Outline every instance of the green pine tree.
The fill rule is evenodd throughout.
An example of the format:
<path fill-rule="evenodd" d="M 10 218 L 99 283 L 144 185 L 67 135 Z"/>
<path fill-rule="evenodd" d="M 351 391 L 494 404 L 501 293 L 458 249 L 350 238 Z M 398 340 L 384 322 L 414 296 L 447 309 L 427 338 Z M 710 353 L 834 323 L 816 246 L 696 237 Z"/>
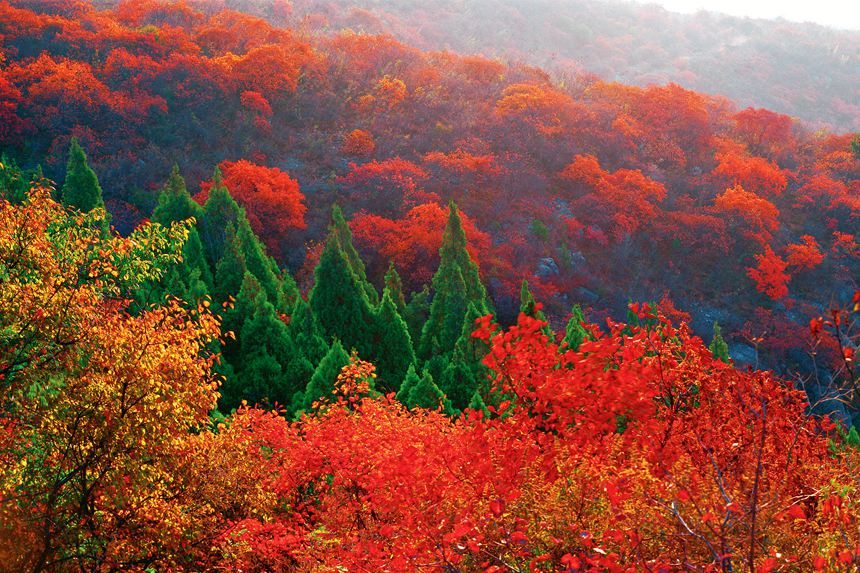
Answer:
<path fill-rule="evenodd" d="M 366 295 L 356 276 L 352 271 L 338 241 L 328 241 L 315 270 L 315 282 L 309 296 L 309 301 L 311 308 L 327 338 L 337 337 L 348 348 L 357 350 L 360 356 L 369 357 L 374 353 L 372 338 L 375 331 L 375 317 Z"/>
<path fill-rule="evenodd" d="M 728 346 L 725 340 L 722 336 L 719 324 L 716 321 L 713 326 L 713 335 L 711 344 L 709 345 L 713 358 L 720 360 L 727 364 L 730 363 L 729 351 Z"/>
<path fill-rule="evenodd" d="M 490 412 L 481 395 L 477 390 L 472 396 L 467 407 L 471 410 L 482 411 L 484 419 L 490 418 Z"/>
<path fill-rule="evenodd" d="M 295 301 L 288 326 L 288 332 L 303 356 L 312 364 L 317 364 L 323 359 L 329 348 L 325 341 L 324 334 L 316 317 L 313 313 L 309 304 L 302 297 L 298 297 Z"/>
<path fill-rule="evenodd" d="M 266 292 L 268 300 L 274 304 L 280 312 L 287 312 L 292 308 L 286 305 L 286 301 L 281 291 L 281 282 L 279 278 L 280 272 L 274 260 L 265 254 L 265 247 L 253 231 L 243 212 L 239 217 L 236 232 L 236 239 L 246 267 L 258 280 Z"/>
<path fill-rule="evenodd" d="M 209 192 L 208 198 L 203 207 L 203 217 L 198 222 L 201 237 L 210 266 L 214 268 L 223 256 L 227 243 L 227 229 L 231 224 L 235 232 L 238 227 L 238 221 L 243 211 L 232 197 L 227 189 L 223 184 L 220 170 L 216 167 L 213 177 L 213 185 Z"/>
<path fill-rule="evenodd" d="M 530 317 L 545 323 L 541 330 L 547 337 L 550 342 L 554 342 L 554 335 L 542 310 L 537 308 L 537 304 L 529 288 L 528 282 L 524 279 L 521 286 L 520 301 L 520 312 Z"/>
<path fill-rule="evenodd" d="M 384 288 L 387 289 L 399 313 L 403 316 L 406 308 L 405 298 L 403 292 L 403 287 L 402 280 L 394 265 L 392 260 L 384 277 Z"/>
<path fill-rule="evenodd" d="M 415 363 L 415 354 L 407 326 L 401 317 L 387 288 L 376 312 L 375 321 L 377 335 L 374 340 L 374 363 L 377 368 L 377 383 L 383 388 L 397 391 L 401 382 L 409 366 Z"/>
<path fill-rule="evenodd" d="M 567 324 L 563 343 L 566 343 L 568 349 L 577 351 L 584 340 L 589 337 L 588 331 L 584 328 L 585 320 L 580 304 L 575 304 L 571 311 L 571 317 Z"/>
<path fill-rule="evenodd" d="M 335 204 L 332 208 L 332 222 L 330 228 L 329 241 L 335 240 L 340 247 L 352 271 L 356 276 L 359 284 L 364 292 L 369 302 L 372 306 L 376 306 L 379 300 L 379 296 L 376 290 L 367 278 L 365 266 L 353 244 L 351 231 L 339 206 Z"/>
<path fill-rule="evenodd" d="M 421 291 L 413 292 L 409 302 L 406 306 L 402 315 L 404 320 L 409 328 L 410 336 L 414 344 L 420 342 L 423 327 L 429 317 L 430 301 L 430 293 L 428 285 L 424 285 Z"/>
<path fill-rule="evenodd" d="M 406 405 L 410 394 L 414 388 L 418 385 L 420 378 L 417 373 L 415 364 L 410 364 L 396 394 L 396 399 L 403 404 Z"/>
<path fill-rule="evenodd" d="M 221 256 L 215 267 L 213 294 L 216 301 L 220 303 L 227 301 L 232 297 L 236 297 L 239 290 L 242 286 L 243 278 L 247 272 L 242 246 L 237 237 L 233 223 L 228 223 L 225 232 L 225 238 Z"/>
<path fill-rule="evenodd" d="M 96 208 L 104 208 L 104 203 L 102 195 L 102 191 L 95 173 L 88 164 L 86 155 L 76 138 L 72 138 L 70 146 L 65 179 L 60 196 L 61 202 L 82 212 L 88 212 Z"/>
<path fill-rule="evenodd" d="M 492 311 L 484 286 L 480 280 L 477 266 L 471 259 L 466 248 L 466 239 L 456 205 L 452 202 L 440 252 L 440 264 L 432 282 L 434 292 L 429 311 L 429 316 L 423 327 L 418 347 L 418 355 L 425 359 L 435 354 L 450 352 L 460 334 L 461 326 L 469 304 L 474 304 L 483 315 Z"/>
<path fill-rule="evenodd" d="M 480 391 L 486 380 L 489 372 L 482 362 L 489 349 L 485 343 L 471 336 L 474 329 L 474 321 L 482 315 L 474 304 L 470 304 L 462 325 L 460 336 L 455 344 L 450 359 L 439 377 L 434 378 L 439 381 L 438 385 L 450 400 L 453 406 L 459 409 L 466 407 L 472 396 L 476 391 Z"/>
<path fill-rule="evenodd" d="M 168 180 L 158 197 L 158 202 L 152 213 L 151 220 L 166 226 L 172 223 L 192 218 L 199 224 L 203 218 L 203 207 L 193 200 L 186 187 L 186 183 L 179 171 L 178 166 L 174 165 Z"/>
<path fill-rule="evenodd" d="M 312 407 L 313 402 L 322 397 L 330 397 L 336 380 L 343 367 L 349 364 L 349 356 L 340 341 L 335 338 L 329 351 L 315 370 L 306 388 L 300 408 L 309 411 Z"/>
<path fill-rule="evenodd" d="M 454 408 L 444 394 L 435 383 L 432 376 L 429 372 L 425 371 L 421 379 L 412 389 L 406 399 L 406 405 L 410 408 L 421 408 L 429 410 L 435 410 L 441 407 L 442 411 L 449 415 L 455 414 Z"/>

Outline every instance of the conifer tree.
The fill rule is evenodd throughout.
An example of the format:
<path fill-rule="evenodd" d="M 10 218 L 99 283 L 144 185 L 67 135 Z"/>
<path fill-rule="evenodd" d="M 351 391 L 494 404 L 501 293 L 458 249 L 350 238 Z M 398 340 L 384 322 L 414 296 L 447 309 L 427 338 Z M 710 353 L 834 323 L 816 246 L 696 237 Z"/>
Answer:
<path fill-rule="evenodd" d="M 406 305 L 403 289 L 402 280 L 394 265 L 393 261 L 390 261 L 388 269 L 384 277 L 384 288 L 387 289 L 400 315 L 404 316 Z"/>
<path fill-rule="evenodd" d="M 377 291 L 367 279 L 365 266 L 353 244 L 351 231 L 339 206 L 335 204 L 332 208 L 332 222 L 329 231 L 329 236 L 328 241 L 336 241 L 340 247 L 352 271 L 356 276 L 357 280 L 369 302 L 374 307 L 378 304 L 379 297 Z"/>
<path fill-rule="evenodd" d="M 402 319 L 389 292 L 386 288 L 376 313 L 375 320 L 377 335 L 374 340 L 374 357 L 378 375 L 377 383 L 390 390 L 397 391 L 410 365 L 415 363 L 415 355 L 411 339 L 406 324 Z"/>
<path fill-rule="evenodd" d="M 361 356 L 371 356 L 373 351 L 372 337 L 375 331 L 374 324 L 374 315 L 365 293 L 351 269 L 338 241 L 329 239 L 314 272 L 316 280 L 308 298 L 313 313 L 317 318 L 327 338 L 336 337 L 348 348 L 355 348 Z"/>
<path fill-rule="evenodd" d="M 524 279 L 521 286 L 520 301 L 520 312 L 530 317 L 545 323 L 541 330 L 548 338 L 550 342 L 554 342 L 554 335 L 542 310 L 538 308 L 537 304 L 529 288 L 528 282 Z"/>
<path fill-rule="evenodd" d="M 424 285 L 421 291 L 412 292 L 409 303 L 406 306 L 402 316 L 408 327 L 413 344 L 420 343 L 423 326 L 427 321 L 429 315 L 430 303 L 430 293 L 428 285 Z"/>
<path fill-rule="evenodd" d="M 406 405 L 410 408 L 422 408 L 430 410 L 435 410 L 441 407 L 442 411 L 447 414 L 452 415 L 456 412 L 448 399 L 435 383 L 432 376 L 429 372 L 425 371 L 422 377 L 409 393 L 406 399 Z"/>
<path fill-rule="evenodd" d="M 202 220 L 198 222 L 201 238 L 206 251 L 208 261 L 213 269 L 223 256 L 227 241 L 227 236 L 226 232 L 228 225 L 232 225 L 235 233 L 242 210 L 232 197 L 223 183 L 220 169 L 216 167 L 213 178 L 213 184 L 209 191 L 208 198 L 203 207 L 203 213 Z"/>
<path fill-rule="evenodd" d="M 490 413 L 488 408 L 481 396 L 480 392 L 475 391 L 472 396 L 467 407 L 472 410 L 481 411 L 485 419 L 489 417 Z"/>
<path fill-rule="evenodd" d="M 159 195 L 157 204 L 152 213 L 151 220 L 166 226 L 173 222 L 182 221 L 193 217 L 198 225 L 203 221 L 203 207 L 193 200 L 186 187 L 186 183 L 179 171 L 178 167 L 175 163 L 167 182 Z"/>
<path fill-rule="evenodd" d="M 343 367 L 349 364 L 349 356 L 340 341 L 335 339 L 326 355 L 315 370 L 306 388 L 301 405 L 295 409 L 310 410 L 314 401 L 322 397 L 330 397 L 335 382 Z"/>
<path fill-rule="evenodd" d="M 489 373 L 488 369 L 483 365 L 482 361 L 488 350 L 486 344 L 470 335 L 474 330 L 474 321 L 482 315 L 474 303 L 471 303 L 463 321 L 460 336 L 455 344 L 451 357 L 440 377 L 438 385 L 450 400 L 453 406 L 460 409 L 465 408 L 475 392 L 480 390 Z"/>
<path fill-rule="evenodd" d="M 255 276 L 265 291 L 268 299 L 274 305 L 279 305 L 279 312 L 287 312 L 290 308 L 281 306 L 283 299 L 279 277 L 279 271 L 276 264 L 272 258 L 266 255 L 264 246 L 251 228 L 247 218 L 242 212 L 238 218 L 235 237 L 247 270 Z"/>
<path fill-rule="evenodd" d="M 237 377 L 249 400 L 261 401 L 265 399 L 272 404 L 289 405 L 294 393 L 301 388 L 298 380 L 289 379 L 286 375 L 289 365 L 299 357 L 294 343 L 289 337 L 286 325 L 278 316 L 273 305 L 260 294 L 255 302 L 254 314 L 242 327 L 240 338 L 242 358 L 242 369 L 237 371 Z"/>
<path fill-rule="evenodd" d="M 427 358 L 434 354 L 450 352 L 459 337 L 464 317 L 471 302 L 483 315 L 491 311 L 486 291 L 480 280 L 477 266 L 471 259 L 466 248 L 466 238 L 456 206 L 452 201 L 450 207 L 449 215 L 440 250 L 440 265 L 433 278 L 433 296 L 429 311 L 429 317 L 423 327 L 419 344 L 419 356 Z"/>
<path fill-rule="evenodd" d="M 713 358 L 720 360 L 727 364 L 730 363 L 729 350 L 726 342 L 721 333 L 721 329 L 718 322 L 714 322 L 713 329 L 712 343 L 708 346 L 712 353 Z"/>
<path fill-rule="evenodd" d="M 86 154 L 75 137 L 71 139 L 65 179 L 60 196 L 61 202 L 82 212 L 88 212 L 95 208 L 104 208 L 104 203 L 102 195 L 102 191 L 95 173 L 88 164 Z"/>
<path fill-rule="evenodd" d="M 568 322 L 563 340 L 569 350 L 577 351 L 584 340 L 589 336 L 587 331 L 584 326 L 585 320 L 582 310 L 579 304 L 575 304 L 571 311 L 572 316 Z"/>
<path fill-rule="evenodd" d="M 455 264 L 441 266 L 434 279 L 435 292 L 430 307 L 430 315 L 422 330 L 419 354 L 424 357 L 451 352 L 460 334 L 463 322 L 469 303 L 466 286 L 459 265 Z"/>
<path fill-rule="evenodd" d="M 395 396 L 398 401 L 407 406 L 409 395 L 418 384 L 420 380 L 416 370 L 415 364 L 410 364 Z"/>
<path fill-rule="evenodd" d="M 247 271 L 243 250 L 236 235 L 234 224 L 228 222 L 225 232 L 225 238 L 221 256 L 215 267 L 213 294 L 216 302 L 225 302 L 231 297 L 235 297 L 242 286 L 243 278 Z"/>
<path fill-rule="evenodd" d="M 288 326 L 288 332 L 290 337 L 295 343 L 300 353 L 312 364 L 317 364 L 323 359 L 329 348 L 325 341 L 323 332 L 316 317 L 313 313 L 309 304 L 302 297 L 298 297 L 295 301 Z"/>
<path fill-rule="evenodd" d="M 259 304 L 266 300 L 265 294 L 258 280 L 250 273 L 246 271 L 243 275 L 241 283 L 232 306 L 228 308 L 224 314 L 221 327 L 224 333 L 231 332 L 233 336 L 226 336 L 226 343 L 222 351 L 223 358 L 229 362 L 237 370 L 241 370 L 242 353 L 241 348 L 241 335 L 245 325 L 254 315 Z"/>

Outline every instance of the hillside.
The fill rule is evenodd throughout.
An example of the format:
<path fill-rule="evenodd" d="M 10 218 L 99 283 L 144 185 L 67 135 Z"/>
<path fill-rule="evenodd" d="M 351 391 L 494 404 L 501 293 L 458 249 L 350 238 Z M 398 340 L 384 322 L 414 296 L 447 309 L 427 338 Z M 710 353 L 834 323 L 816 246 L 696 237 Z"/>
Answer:
<path fill-rule="evenodd" d="M 860 31 L 839 31 L 812 24 L 746 19 L 711 13 L 688 15 L 671 13 L 657 6 L 606 0 L 449 0 L 432 3 L 370 0 L 341 2 L 328 0 L 295 0 L 289 23 L 317 33 L 348 29 L 370 33 L 388 33 L 411 45 L 426 49 L 475 54 L 538 65 L 563 78 L 571 74 L 593 73 L 606 80 L 641 86 L 671 82 L 702 93 L 726 96 L 741 107 L 763 107 L 839 131 L 860 131 Z"/>
<path fill-rule="evenodd" d="M 639 87 L 569 71 L 565 76 L 523 63 L 428 49 L 387 35 L 344 30 L 285 1 L 234 5 L 165 1 L 0 0 L 0 573 L 151 573 L 388 571 L 398 573 L 810 571 L 848 573 L 860 567 L 860 375 L 855 362 L 860 339 L 860 134 L 815 129 L 787 115 L 668 84 Z M 338 22 L 358 13 L 331 9 Z"/>

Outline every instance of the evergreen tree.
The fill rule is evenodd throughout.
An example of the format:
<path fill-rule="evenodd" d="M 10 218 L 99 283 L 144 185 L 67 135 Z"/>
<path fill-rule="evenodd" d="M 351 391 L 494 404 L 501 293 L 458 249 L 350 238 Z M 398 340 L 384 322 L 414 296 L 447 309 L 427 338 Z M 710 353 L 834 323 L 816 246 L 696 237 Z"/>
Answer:
<path fill-rule="evenodd" d="M 278 316 L 273 305 L 266 299 L 261 291 L 255 303 L 254 315 L 243 325 L 239 339 L 241 348 L 243 368 L 236 374 L 249 398 L 258 401 L 264 400 L 282 405 L 289 405 L 295 392 L 302 388 L 296 380 L 287 379 L 286 373 L 289 365 L 299 357 L 293 341 L 289 336 L 286 325 Z"/>
<path fill-rule="evenodd" d="M 329 348 L 325 341 L 323 332 L 316 317 L 313 313 L 309 304 L 302 297 L 298 297 L 294 304 L 288 327 L 289 335 L 296 345 L 300 353 L 312 364 L 317 364 L 323 359 Z"/>
<path fill-rule="evenodd" d="M 339 340 L 335 339 L 326 355 L 315 370 L 306 388 L 300 408 L 306 410 L 310 410 L 314 401 L 322 397 L 330 397 L 336 380 L 343 367 L 349 364 L 349 356 Z"/>
<path fill-rule="evenodd" d="M 387 289 L 400 315 L 404 316 L 406 305 L 403 289 L 402 280 L 394 265 L 392 260 L 384 277 L 384 288 Z"/>
<path fill-rule="evenodd" d="M 387 288 L 376 312 L 375 323 L 377 334 L 374 340 L 374 362 L 377 368 L 378 380 L 382 387 L 397 391 L 402 380 L 409 366 L 415 363 L 415 355 L 411 339 L 406 324 L 402 319 Z"/>
<path fill-rule="evenodd" d="M 423 327 L 419 344 L 419 356 L 426 358 L 434 354 L 450 352 L 460 334 L 463 320 L 470 303 L 474 304 L 483 315 L 491 311 L 486 291 L 480 281 L 477 265 L 472 261 L 466 248 L 466 238 L 456 206 L 452 201 L 440 252 L 440 265 L 432 281 L 434 293 L 429 311 L 429 316 Z"/>
<path fill-rule="evenodd" d="M 236 240 L 245 264 L 245 268 L 256 277 L 265 291 L 269 301 L 278 306 L 279 312 L 286 312 L 291 309 L 285 306 L 285 301 L 281 291 L 281 283 L 279 279 L 279 271 L 276 264 L 272 258 L 266 255 L 264 246 L 252 230 L 246 217 L 241 213 L 238 218 L 236 233 Z"/>
<path fill-rule="evenodd" d="M 722 336 L 719 324 L 716 321 L 713 326 L 713 336 L 712 341 L 709 347 L 712 353 L 713 359 L 718 359 L 726 363 L 730 363 L 729 351 L 728 346 L 725 340 Z"/>
<path fill-rule="evenodd" d="M 203 208 L 196 202 L 192 198 L 187 190 L 185 181 L 180 174 L 178 166 L 174 165 L 168 180 L 158 197 L 158 202 L 151 216 L 151 220 L 166 226 L 178 221 L 194 218 L 197 224 L 200 224 L 203 218 Z"/>
<path fill-rule="evenodd" d="M 242 277 L 242 281 L 235 297 L 234 304 L 225 311 L 221 327 L 223 333 L 232 332 L 232 336 L 226 336 L 226 343 L 222 351 L 222 355 L 237 371 L 242 369 L 241 335 L 246 322 L 252 319 L 256 312 L 259 305 L 266 300 L 265 293 L 258 281 L 250 272 L 245 272 Z"/>
<path fill-rule="evenodd" d="M 429 315 L 430 303 L 430 293 L 428 285 L 424 285 L 421 291 L 413 292 L 407 305 L 402 315 L 404 320 L 409 328 L 410 336 L 414 344 L 420 342 L 422 330 L 424 325 L 427 321 Z"/>
<path fill-rule="evenodd" d="M 450 402 L 435 383 L 432 376 L 429 372 L 425 371 L 421 379 L 411 390 L 406 399 L 406 405 L 410 408 L 421 408 L 431 410 L 435 410 L 441 407 L 443 412 L 452 416 L 455 412 Z"/>
<path fill-rule="evenodd" d="M 472 396 L 467 407 L 472 410 L 481 411 L 485 420 L 490 417 L 490 412 L 481 395 L 477 390 Z"/>
<path fill-rule="evenodd" d="M 422 330 L 419 354 L 423 357 L 427 357 L 451 352 L 460 334 L 469 302 L 465 283 L 459 265 L 455 264 L 441 266 L 434 279 L 435 292 L 431 304 L 429 317 Z"/>
<path fill-rule="evenodd" d="M 410 364 L 395 396 L 398 401 L 405 405 L 406 405 L 410 394 L 414 388 L 418 385 L 420 378 L 417 374 L 415 364 Z"/>
<path fill-rule="evenodd" d="M 243 211 L 232 197 L 227 189 L 223 184 L 220 170 L 216 167 L 213 179 L 213 185 L 209 192 L 208 198 L 203 207 L 203 213 L 202 220 L 197 222 L 210 267 L 214 268 L 223 256 L 227 241 L 227 229 L 230 224 L 236 232 L 239 218 Z"/>
<path fill-rule="evenodd" d="M 231 297 L 235 297 L 242 285 L 243 278 L 247 271 L 242 247 L 237 237 L 233 223 L 228 223 L 225 232 L 225 238 L 221 256 L 215 267 L 213 294 L 217 302 L 225 302 Z"/>
<path fill-rule="evenodd" d="M 582 343 L 589 335 L 584 326 L 585 320 L 582 310 L 579 304 L 575 304 L 571 311 L 572 316 L 568 322 L 563 340 L 569 350 L 577 351 Z"/>
<path fill-rule="evenodd" d="M 332 223 L 331 223 L 328 241 L 336 241 L 340 247 L 352 271 L 356 276 L 357 280 L 369 302 L 373 306 L 377 305 L 379 298 L 377 291 L 367 279 L 365 266 L 353 244 L 351 231 L 347 223 L 339 206 L 335 204 L 332 208 Z"/>
<path fill-rule="evenodd" d="M 469 307 L 462 324 L 460 336 L 455 344 L 451 357 L 440 377 L 435 379 L 440 380 L 438 385 L 450 400 L 453 406 L 459 409 L 466 407 L 474 393 L 480 390 L 489 373 L 488 369 L 481 363 L 488 350 L 487 345 L 481 341 L 470 336 L 474 330 L 474 321 L 482 315 L 473 302 Z"/>
<path fill-rule="evenodd" d="M 327 338 L 336 337 L 348 348 L 355 348 L 361 356 L 370 357 L 373 352 L 372 336 L 375 331 L 374 324 L 374 315 L 365 293 L 351 269 L 338 241 L 328 241 L 315 270 L 315 281 L 309 297 L 309 302 L 313 313 L 317 318 Z"/>
<path fill-rule="evenodd" d="M 537 304 L 529 288 L 527 280 L 523 279 L 521 287 L 520 300 L 520 312 L 530 317 L 545 323 L 541 330 L 547 337 L 550 342 L 554 342 L 554 335 L 542 310 L 537 307 Z"/>
<path fill-rule="evenodd" d="M 104 208 L 104 203 L 102 195 L 102 191 L 95 173 L 88 164 L 86 154 L 79 144 L 77 138 L 72 138 L 70 146 L 65 179 L 60 196 L 61 202 L 82 212 L 88 212 L 95 208 Z"/>

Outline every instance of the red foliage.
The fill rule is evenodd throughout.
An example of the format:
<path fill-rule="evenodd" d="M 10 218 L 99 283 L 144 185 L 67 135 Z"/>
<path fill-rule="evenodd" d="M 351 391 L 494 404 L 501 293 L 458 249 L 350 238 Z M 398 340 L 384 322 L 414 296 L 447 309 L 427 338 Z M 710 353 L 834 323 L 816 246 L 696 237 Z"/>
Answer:
<path fill-rule="evenodd" d="M 813 236 L 805 235 L 801 237 L 802 243 L 796 244 L 792 244 L 787 247 L 787 255 L 786 259 L 789 265 L 797 267 L 803 270 L 812 270 L 824 261 L 825 256 L 821 251 L 819 245 Z"/>
<path fill-rule="evenodd" d="M 771 247 L 767 245 L 764 253 L 754 256 L 758 266 L 752 268 L 748 268 L 747 273 L 756 283 L 757 290 L 775 300 L 785 298 L 788 294 L 787 284 L 791 277 L 785 271 L 789 263 L 775 254 Z"/>
<path fill-rule="evenodd" d="M 766 197 L 772 197 L 780 195 L 785 189 L 787 185 L 787 178 L 777 165 L 765 159 L 758 157 L 745 157 L 730 153 L 717 153 L 718 166 L 714 169 L 714 173 L 722 183 L 728 186 L 740 186 L 747 190 Z"/>
<path fill-rule="evenodd" d="M 259 166 L 244 159 L 235 162 L 225 161 L 219 165 L 223 176 L 223 183 L 238 203 L 244 207 L 252 228 L 275 256 L 281 255 L 281 240 L 292 230 L 305 228 L 304 216 L 307 209 L 303 203 L 305 197 L 300 191 L 298 182 L 278 168 Z M 200 203 L 204 203 L 212 186 L 212 181 L 201 183 L 201 192 L 195 197 Z"/>
<path fill-rule="evenodd" d="M 360 213 L 353 218 L 350 225 L 358 244 L 366 249 L 376 252 L 386 261 L 390 260 L 394 262 L 398 271 L 413 288 L 429 283 L 439 264 L 439 250 L 448 216 L 448 207 L 442 207 L 435 203 L 429 203 L 413 207 L 402 219 L 390 219 L 366 213 Z M 468 248 L 471 258 L 478 263 L 488 256 L 491 244 L 490 236 L 478 230 L 473 221 L 465 212 L 459 211 L 468 243 Z"/>

